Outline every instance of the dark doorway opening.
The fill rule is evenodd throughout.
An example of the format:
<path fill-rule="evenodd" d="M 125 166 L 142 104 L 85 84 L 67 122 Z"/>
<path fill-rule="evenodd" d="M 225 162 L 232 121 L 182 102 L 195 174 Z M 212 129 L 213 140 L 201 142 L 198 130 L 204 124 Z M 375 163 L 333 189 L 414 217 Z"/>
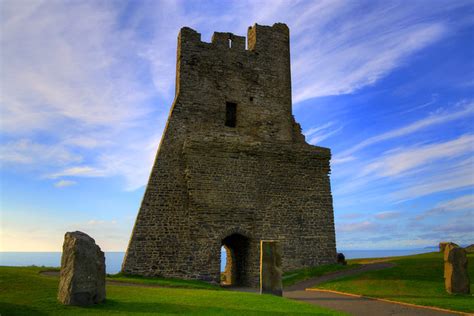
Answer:
<path fill-rule="evenodd" d="M 249 249 L 249 238 L 237 233 L 224 238 L 221 243 L 222 247 L 225 252 L 225 258 L 226 262 L 224 270 L 221 275 L 221 285 L 226 286 L 242 286 L 246 280 L 246 268 Z"/>

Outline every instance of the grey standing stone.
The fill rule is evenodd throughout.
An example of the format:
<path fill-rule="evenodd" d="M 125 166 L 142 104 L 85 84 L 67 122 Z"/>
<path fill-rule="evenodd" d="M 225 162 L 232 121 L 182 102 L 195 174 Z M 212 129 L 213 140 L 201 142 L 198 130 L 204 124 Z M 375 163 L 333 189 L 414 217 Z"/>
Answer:
<path fill-rule="evenodd" d="M 444 266 L 445 288 L 448 293 L 457 294 L 470 294 L 470 281 L 468 273 L 468 263 L 466 251 L 462 248 L 450 244 L 446 246 L 444 254 Z"/>
<path fill-rule="evenodd" d="M 58 294 L 58 300 L 63 304 L 85 306 L 99 303 L 104 301 L 106 296 L 105 287 L 105 258 L 104 254 L 93 238 L 82 232 L 77 231 L 75 232 L 66 232 L 64 241 L 61 262 L 60 280 Z"/>
<path fill-rule="evenodd" d="M 282 273 L 281 264 L 282 260 L 281 249 L 279 242 L 275 241 L 261 241 L 261 249 L 260 272 L 260 294 L 271 294 L 279 296 L 282 296 Z"/>

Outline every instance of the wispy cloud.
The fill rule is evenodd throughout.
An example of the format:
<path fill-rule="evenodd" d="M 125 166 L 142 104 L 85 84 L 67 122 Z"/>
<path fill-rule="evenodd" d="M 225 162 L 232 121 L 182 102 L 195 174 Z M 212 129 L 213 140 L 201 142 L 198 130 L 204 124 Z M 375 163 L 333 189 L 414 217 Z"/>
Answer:
<path fill-rule="evenodd" d="M 402 64 L 404 58 L 440 39 L 446 32 L 445 26 L 440 23 L 413 25 L 382 33 L 376 30 L 383 21 L 371 21 L 376 23 L 365 23 L 364 16 L 357 27 L 352 20 L 340 26 L 340 32 L 336 33 L 332 38 L 328 38 L 329 43 L 320 49 L 310 50 L 297 57 L 294 63 L 296 89 L 294 99 L 295 103 L 311 98 L 329 95 L 335 95 L 351 93 L 365 86 L 373 84 L 392 70 Z M 354 38 L 364 37 L 364 41 L 355 42 Z M 386 23 L 395 22 L 389 18 L 384 21 Z M 311 84 L 301 84 L 302 79 Z M 351 32 L 343 32 L 347 28 L 351 28 Z M 388 24 L 384 24 L 382 29 L 386 30 Z M 373 32 L 372 36 L 368 36 L 368 32 Z"/>
<path fill-rule="evenodd" d="M 59 172 L 47 175 L 45 176 L 48 178 L 52 179 L 56 179 L 62 177 L 69 177 L 73 176 L 78 177 L 101 177 L 105 176 L 105 172 L 96 168 L 88 166 L 80 166 L 76 167 L 73 167 L 65 169 Z"/>
<path fill-rule="evenodd" d="M 311 144 L 315 145 L 332 136 L 338 133 L 342 130 L 342 126 L 334 128 L 330 128 L 333 127 L 335 123 L 333 122 L 328 122 L 328 123 L 321 125 L 322 126 L 313 127 L 304 132 L 304 134 L 308 143 Z"/>
<path fill-rule="evenodd" d="M 292 68 L 295 102 L 319 96 L 349 93 L 375 82 L 401 65 L 406 58 L 448 34 L 453 29 L 436 15 L 440 12 L 466 5 L 460 2 L 454 5 L 447 3 L 432 5 L 429 10 L 419 10 L 420 4 L 411 4 L 406 6 L 353 3 L 342 1 L 316 1 L 290 3 L 286 1 L 229 2 L 217 16 L 212 10 L 187 10 L 186 1 L 136 2 L 133 10 L 122 4 L 91 1 L 71 2 L 35 2 L 9 1 L 2 4 L 1 35 L 2 57 L 0 79 L 2 83 L 0 128 L 10 141 L 2 144 L 7 151 L 1 158 L 11 163 L 36 165 L 42 174 L 61 176 L 122 176 L 130 189 L 144 185 L 147 178 L 172 99 L 174 90 L 176 37 L 180 27 L 188 25 L 203 33 L 203 40 L 209 40 L 212 31 L 230 31 L 244 35 L 247 26 L 256 23 L 272 25 L 275 21 L 283 21 L 289 24 L 292 34 Z M 318 131 L 309 137 L 310 143 L 317 143 L 342 131 L 340 126 Z M 332 163 L 348 161 L 347 157 L 336 157 Z M 36 138 L 39 132 L 48 139 L 47 143 Z M 56 154 L 36 154 L 34 150 Z M 37 149 L 22 145 L 36 144 Z"/>
<path fill-rule="evenodd" d="M 337 159 L 343 159 L 347 156 L 350 156 L 356 152 L 374 144 L 408 135 L 429 127 L 432 127 L 441 124 L 447 123 L 458 119 L 462 119 L 474 114 L 474 103 L 462 101 L 458 105 L 458 110 L 450 112 L 443 111 L 441 110 L 426 117 L 412 123 L 390 131 L 371 137 L 348 149 L 338 154 Z"/>
<path fill-rule="evenodd" d="M 34 142 L 28 139 L 18 139 L 20 140 L 11 141 L 0 145 L 0 162 L 4 165 L 39 165 L 43 164 L 60 166 L 71 163 L 77 163 L 82 161 L 83 157 L 79 154 L 75 153 L 71 150 L 59 144 L 46 144 Z"/>
<path fill-rule="evenodd" d="M 61 180 L 57 182 L 54 185 L 55 187 L 60 188 L 71 186 L 76 184 L 77 182 L 70 180 Z"/>
<path fill-rule="evenodd" d="M 424 221 L 417 220 L 412 226 L 418 233 L 419 238 L 430 238 L 434 239 L 436 243 L 440 241 L 451 241 L 463 245 L 473 244 L 471 243 L 474 238 L 474 227 L 473 214 L 471 213 L 470 215 L 454 217 L 446 220 L 441 223 L 429 224 L 423 224 Z"/>
<path fill-rule="evenodd" d="M 450 141 L 420 146 L 413 146 L 409 148 L 401 148 L 391 151 L 375 161 L 369 164 L 363 169 L 362 174 L 364 176 L 372 174 L 382 177 L 398 176 L 410 170 L 441 159 L 447 159 L 474 153 L 474 135 L 464 135 L 456 139 Z"/>
<path fill-rule="evenodd" d="M 153 93 L 146 85 L 138 85 L 140 73 L 127 61 L 127 57 L 137 61 L 138 57 L 132 48 L 135 42 L 128 32 L 119 30 L 117 12 L 110 7 L 87 2 L 68 3 L 58 2 L 38 2 L 31 6 L 23 2 L 10 1 L 3 4 L 9 14 L 2 18 L 2 90 L 1 98 L 2 108 L 2 130 L 8 133 L 50 129 L 56 124 L 62 126 L 65 122 L 79 126 L 110 126 L 120 124 L 149 112 L 143 101 Z M 84 17 L 87 17 L 87 23 L 82 23 Z"/>
<path fill-rule="evenodd" d="M 438 165 L 436 170 L 422 177 L 414 177 L 405 181 L 403 189 L 392 192 L 391 196 L 399 202 L 421 197 L 435 193 L 450 191 L 474 186 L 474 178 L 473 174 L 474 166 L 474 158 L 470 157 L 451 164 L 442 165 Z"/>
<path fill-rule="evenodd" d="M 335 157 L 331 159 L 331 165 L 343 164 L 344 163 L 356 160 L 356 157 L 354 156 L 346 156 L 344 157 Z"/>
<path fill-rule="evenodd" d="M 64 177 L 87 178 L 122 176 L 125 180 L 125 190 L 134 190 L 146 184 L 161 136 L 158 131 L 148 139 L 136 139 L 136 135 L 130 135 L 133 137 L 124 137 L 125 143 L 119 148 L 111 147 L 106 147 L 102 148 L 102 152 L 96 159 L 93 165 L 80 164 L 65 168 L 52 172 L 43 175 L 44 178 L 52 179 L 56 179 Z M 163 127 L 157 126 L 160 131 Z"/>
<path fill-rule="evenodd" d="M 467 195 L 459 197 L 454 199 L 439 203 L 437 207 L 443 208 L 449 210 L 465 210 L 470 209 L 474 210 L 474 195 L 470 194 L 471 195 Z"/>
<path fill-rule="evenodd" d="M 0 78 L 2 85 L 0 118 L 0 130 L 8 141 L 2 142 L 1 165 L 27 165 L 36 170 L 39 176 L 47 174 L 50 178 L 96 176 L 123 176 L 131 188 L 137 188 L 146 182 L 142 169 L 149 171 L 151 164 L 147 158 L 151 152 L 155 152 L 164 123 L 169 104 L 158 106 L 154 104 L 159 96 L 149 72 L 150 62 L 143 58 L 144 42 L 136 35 L 136 29 L 123 27 L 120 17 L 123 6 L 91 1 L 65 3 L 61 2 L 10 1 L 2 4 L 1 35 L 2 56 Z M 130 174 L 133 168 L 108 167 L 105 160 L 114 158 L 114 166 L 130 164 L 135 159 L 135 175 Z M 174 74 L 170 70 L 169 78 L 173 82 Z M 149 142 L 153 142 L 154 149 L 148 148 Z M 173 51 L 176 43 L 169 47 Z M 142 183 L 137 185 L 138 177 Z M 137 144 L 144 145 L 136 149 Z"/>
<path fill-rule="evenodd" d="M 470 194 L 472 195 L 467 195 L 439 203 L 433 208 L 429 210 L 424 212 L 415 218 L 416 220 L 420 220 L 434 216 L 462 211 L 469 211 L 471 218 L 474 213 L 474 195 Z M 474 220 L 474 218 L 472 218 L 468 220 Z"/>
<path fill-rule="evenodd" d="M 303 132 L 303 134 L 306 136 L 304 137 L 309 137 L 317 133 L 334 125 L 336 123 L 332 122 L 328 122 L 320 126 L 313 127 Z"/>

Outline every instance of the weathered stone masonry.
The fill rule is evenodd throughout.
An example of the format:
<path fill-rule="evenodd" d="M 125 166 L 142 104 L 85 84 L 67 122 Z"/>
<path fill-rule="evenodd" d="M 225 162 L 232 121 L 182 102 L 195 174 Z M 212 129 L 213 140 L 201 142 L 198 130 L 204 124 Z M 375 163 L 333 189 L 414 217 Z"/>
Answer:
<path fill-rule="evenodd" d="M 122 267 L 124 273 L 152 276 L 175 277 L 220 282 L 220 250 L 222 245 L 226 246 L 232 258 L 233 284 L 257 286 L 259 282 L 259 255 L 260 239 L 281 241 L 283 253 L 282 269 L 289 270 L 336 262 L 333 211 L 329 177 L 330 149 L 308 145 L 292 115 L 289 40 L 289 30 L 285 24 L 278 23 L 271 26 L 249 26 L 246 49 L 245 38 L 228 33 L 214 33 L 211 43 L 202 42 L 200 34 L 187 27 L 181 29 L 178 38 L 176 94 Z M 229 120 L 234 120 L 235 127 L 227 126 Z M 236 110 L 233 117 L 232 108 Z"/>

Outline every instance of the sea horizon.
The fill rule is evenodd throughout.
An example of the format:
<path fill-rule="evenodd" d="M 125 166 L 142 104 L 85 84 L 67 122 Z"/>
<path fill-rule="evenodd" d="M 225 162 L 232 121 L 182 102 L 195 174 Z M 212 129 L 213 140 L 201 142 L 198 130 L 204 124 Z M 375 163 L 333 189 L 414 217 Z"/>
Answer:
<path fill-rule="evenodd" d="M 60 267 L 61 251 L 37 251 L 33 252 L 17 251 L 2 251 L 0 254 L 0 266 L 33 266 L 56 267 Z M 438 247 L 434 246 L 432 247 L 400 249 L 356 249 L 338 250 L 337 253 L 343 253 L 346 259 L 373 258 L 410 255 L 431 252 Z M 106 272 L 109 274 L 114 274 L 120 272 L 122 263 L 125 253 L 124 251 L 105 251 L 106 263 Z M 223 271 L 225 267 L 225 252 L 221 252 L 221 270 Z"/>

